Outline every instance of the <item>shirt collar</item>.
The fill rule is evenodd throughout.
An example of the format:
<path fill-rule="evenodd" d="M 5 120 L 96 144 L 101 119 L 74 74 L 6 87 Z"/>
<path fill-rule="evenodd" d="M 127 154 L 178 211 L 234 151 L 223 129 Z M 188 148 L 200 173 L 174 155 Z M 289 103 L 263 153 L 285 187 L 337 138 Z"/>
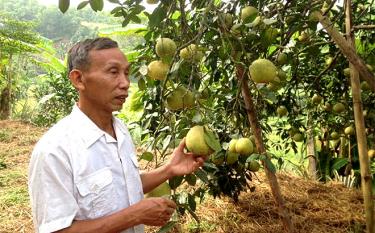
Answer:
<path fill-rule="evenodd" d="M 87 148 L 89 147 L 102 136 L 105 135 L 104 131 L 99 128 L 88 116 L 81 111 L 77 105 L 78 104 L 75 104 L 70 115 L 72 119 L 73 124 L 78 134 L 80 134 Z"/>

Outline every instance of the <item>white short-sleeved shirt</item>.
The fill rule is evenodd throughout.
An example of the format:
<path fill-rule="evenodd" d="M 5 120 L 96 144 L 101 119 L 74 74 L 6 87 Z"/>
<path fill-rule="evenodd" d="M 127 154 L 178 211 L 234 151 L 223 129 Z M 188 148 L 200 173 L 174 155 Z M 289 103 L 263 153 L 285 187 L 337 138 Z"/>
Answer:
<path fill-rule="evenodd" d="M 138 202 L 143 199 L 143 191 L 134 144 L 126 127 L 119 119 L 112 117 L 117 140 L 99 128 L 75 105 L 71 114 L 60 121 L 47 132 L 36 145 L 32 154 L 29 167 L 29 191 L 34 223 L 36 232 L 43 233 L 48 233 L 69 227 L 73 220 L 87 220 L 109 215 Z M 144 225 L 139 225 L 122 232 L 124 233 L 144 233 Z"/>

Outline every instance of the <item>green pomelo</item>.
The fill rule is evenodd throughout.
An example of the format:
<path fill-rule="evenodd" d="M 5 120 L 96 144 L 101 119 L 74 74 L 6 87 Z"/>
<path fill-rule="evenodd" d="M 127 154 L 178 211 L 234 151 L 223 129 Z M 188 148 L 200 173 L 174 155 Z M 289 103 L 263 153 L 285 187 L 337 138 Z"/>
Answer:
<path fill-rule="evenodd" d="M 239 139 L 233 139 L 229 142 L 228 151 L 235 153 L 236 153 L 236 144 L 238 140 Z"/>
<path fill-rule="evenodd" d="M 170 110 L 176 110 L 192 108 L 195 104 L 195 98 L 194 94 L 183 86 L 178 86 L 173 92 L 168 95 L 167 100 L 167 108 Z"/>
<path fill-rule="evenodd" d="M 224 24 L 227 29 L 228 27 L 228 29 L 232 26 L 233 22 L 233 16 L 229 13 L 222 13 L 221 15 L 220 13 L 220 18 Z"/>
<path fill-rule="evenodd" d="M 343 71 L 345 76 L 348 77 L 350 76 L 350 68 L 345 68 Z"/>
<path fill-rule="evenodd" d="M 242 9 L 241 8 L 241 12 L 240 17 L 242 21 L 246 21 L 247 18 L 254 17 L 258 14 L 258 12 L 257 8 L 251 6 L 247 6 Z"/>
<path fill-rule="evenodd" d="M 277 114 L 281 117 L 286 116 L 288 113 L 288 111 L 286 107 L 284 106 L 279 106 L 276 111 L 277 111 Z"/>
<path fill-rule="evenodd" d="M 166 182 L 164 182 L 162 183 L 151 191 L 146 194 L 145 196 L 148 197 L 166 197 L 171 195 L 171 189 L 168 183 Z"/>
<path fill-rule="evenodd" d="M 293 139 L 295 142 L 299 142 L 303 141 L 304 137 L 301 133 L 296 133 L 293 135 Z"/>
<path fill-rule="evenodd" d="M 249 138 L 240 138 L 236 143 L 235 147 L 236 151 L 236 153 L 239 153 L 241 155 L 251 155 L 249 154 L 253 153 L 253 148 L 254 148 L 253 144 Z"/>
<path fill-rule="evenodd" d="M 166 78 L 169 71 L 169 65 L 164 63 L 161 61 L 152 61 L 148 66 L 148 71 L 147 75 L 151 78 L 157 80 L 163 80 Z"/>
<path fill-rule="evenodd" d="M 349 126 L 345 128 L 344 133 L 347 135 L 354 135 L 355 133 L 355 131 L 353 127 L 351 126 Z"/>
<path fill-rule="evenodd" d="M 218 166 L 223 164 L 224 163 L 224 159 L 225 159 L 224 155 L 219 153 L 215 153 L 211 155 L 210 158 L 210 159 L 212 162 L 213 163 Z"/>
<path fill-rule="evenodd" d="M 326 102 L 328 103 L 325 103 L 324 107 L 323 107 L 325 111 L 329 111 L 328 112 L 332 111 L 332 107 L 330 103 Z"/>
<path fill-rule="evenodd" d="M 197 126 L 192 127 L 188 132 L 186 136 L 186 145 L 189 151 L 198 156 L 204 156 L 206 157 L 210 155 L 213 151 L 208 145 L 205 141 L 204 136 L 204 127 L 202 126 L 197 125 Z M 208 130 L 207 127 L 206 130 Z"/>
<path fill-rule="evenodd" d="M 333 106 L 333 111 L 336 113 L 341 113 L 345 111 L 345 105 L 342 103 L 338 103 Z"/>
<path fill-rule="evenodd" d="M 268 27 L 265 31 L 263 37 L 266 42 L 271 43 L 276 40 L 277 37 L 279 33 L 277 29 L 272 27 Z"/>
<path fill-rule="evenodd" d="M 301 33 L 298 38 L 298 39 L 300 42 L 304 42 L 308 40 L 309 38 L 309 36 L 307 32 L 304 31 L 302 32 Z"/>
<path fill-rule="evenodd" d="M 270 61 L 266 59 L 257 59 L 251 64 L 249 68 L 251 77 L 255 83 L 267 83 L 272 81 L 276 79 L 277 73 L 277 69 L 275 65 Z"/>
<path fill-rule="evenodd" d="M 336 140 L 340 138 L 340 137 L 339 133 L 335 132 L 332 132 L 330 135 L 330 137 L 332 140 Z"/>
<path fill-rule="evenodd" d="M 184 59 L 185 60 L 193 62 L 198 62 L 202 59 L 204 55 L 202 51 L 200 49 L 196 44 L 190 44 L 190 45 L 184 48 L 180 51 L 180 57 Z"/>
<path fill-rule="evenodd" d="M 238 162 L 239 154 L 237 153 L 229 152 L 228 150 L 226 158 L 226 163 L 229 165 L 234 164 L 237 160 Z"/>
<path fill-rule="evenodd" d="M 316 105 L 320 104 L 323 99 L 320 95 L 316 94 L 314 94 L 312 98 L 312 103 L 316 104 Z"/>
<path fill-rule="evenodd" d="M 279 65 L 283 65 L 287 63 L 288 61 L 288 57 L 286 53 L 280 53 L 277 57 L 277 62 Z"/>
<path fill-rule="evenodd" d="M 257 161 L 253 160 L 251 161 L 250 161 L 248 165 L 248 169 L 253 172 L 255 172 L 259 171 L 260 167 L 260 165 Z"/>
<path fill-rule="evenodd" d="M 174 41 L 168 38 L 159 38 L 157 41 L 155 49 L 156 50 L 156 54 L 161 58 L 166 58 L 171 57 L 175 54 L 177 47 Z"/>

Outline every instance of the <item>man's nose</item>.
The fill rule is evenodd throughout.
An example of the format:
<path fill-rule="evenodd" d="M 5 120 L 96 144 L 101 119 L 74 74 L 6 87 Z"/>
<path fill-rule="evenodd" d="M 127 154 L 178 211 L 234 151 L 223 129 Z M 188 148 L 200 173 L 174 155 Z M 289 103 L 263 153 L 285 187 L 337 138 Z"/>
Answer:
<path fill-rule="evenodd" d="M 119 87 L 122 89 L 128 89 L 130 85 L 130 81 L 129 76 L 130 75 L 125 74 L 121 75 L 119 82 Z"/>

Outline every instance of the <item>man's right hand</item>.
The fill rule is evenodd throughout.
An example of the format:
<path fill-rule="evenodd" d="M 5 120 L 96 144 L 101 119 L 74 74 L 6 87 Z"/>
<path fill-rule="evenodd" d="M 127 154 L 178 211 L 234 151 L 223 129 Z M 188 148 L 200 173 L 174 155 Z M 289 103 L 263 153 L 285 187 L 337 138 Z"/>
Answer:
<path fill-rule="evenodd" d="M 155 226 L 162 226 L 166 224 L 169 220 L 171 217 L 177 206 L 174 202 L 166 198 L 161 198 L 157 197 L 159 198 L 148 198 L 144 199 L 138 203 L 136 204 L 140 210 L 138 218 L 142 224 L 146 225 Z"/>

